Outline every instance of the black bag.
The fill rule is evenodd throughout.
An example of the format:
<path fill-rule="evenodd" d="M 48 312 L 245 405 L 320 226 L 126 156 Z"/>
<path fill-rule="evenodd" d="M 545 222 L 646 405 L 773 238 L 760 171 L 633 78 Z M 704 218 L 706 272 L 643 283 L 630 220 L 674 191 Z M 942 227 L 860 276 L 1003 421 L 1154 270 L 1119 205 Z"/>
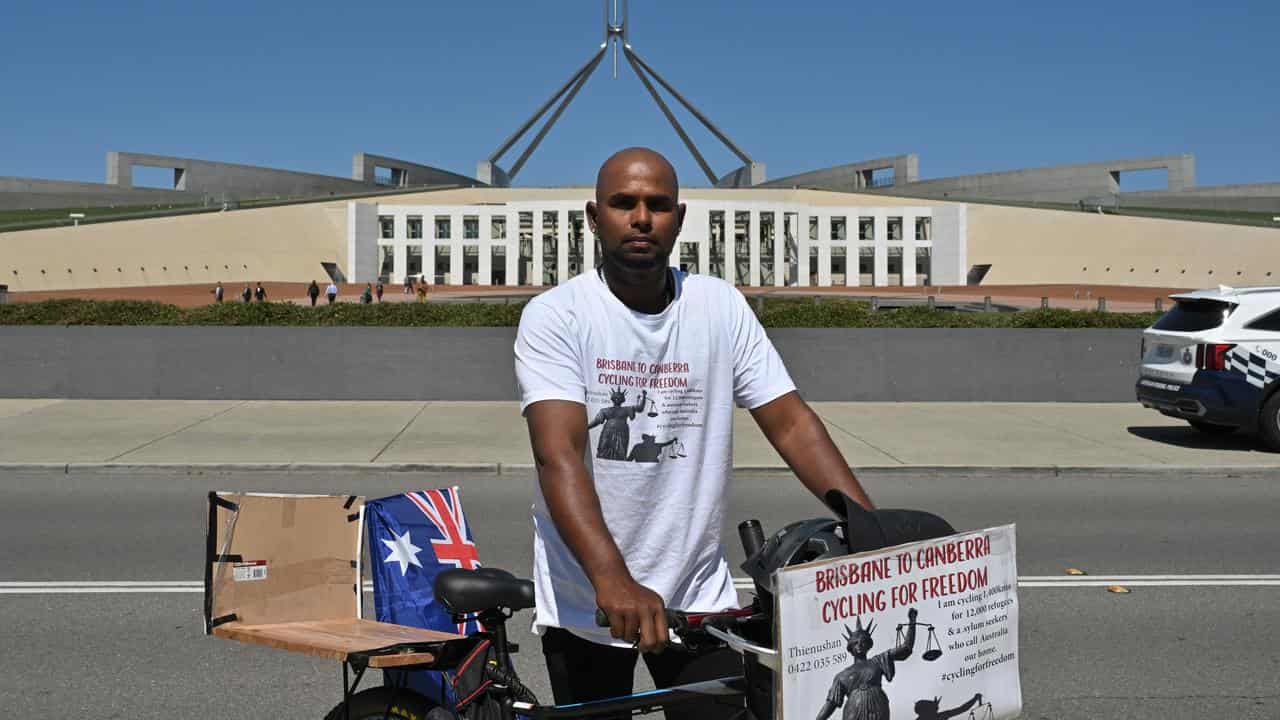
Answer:
<path fill-rule="evenodd" d="M 521 695 L 528 692 L 509 667 L 499 666 L 498 652 L 488 634 L 480 633 L 484 638 L 458 665 L 449 679 L 453 685 L 453 697 L 457 698 L 456 711 L 467 720 L 502 720 L 502 702 L 498 696 L 498 688 L 503 689 L 504 693 L 521 700 Z"/>

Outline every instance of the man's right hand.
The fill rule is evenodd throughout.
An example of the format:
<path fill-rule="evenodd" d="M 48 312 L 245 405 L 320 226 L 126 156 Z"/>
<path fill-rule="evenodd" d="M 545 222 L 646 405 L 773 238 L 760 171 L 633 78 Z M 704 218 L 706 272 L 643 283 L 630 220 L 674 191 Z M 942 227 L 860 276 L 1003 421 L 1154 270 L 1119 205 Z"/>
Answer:
<path fill-rule="evenodd" d="M 624 580 L 601 583 L 597 588 L 596 602 L 609 619 L 611 634 L 615 639 L 635 643 L 642 652 L 660 652 L 668 642 L 669 636 L 665 613 L 664 601 L 659 594 L 628 577 Z"/>

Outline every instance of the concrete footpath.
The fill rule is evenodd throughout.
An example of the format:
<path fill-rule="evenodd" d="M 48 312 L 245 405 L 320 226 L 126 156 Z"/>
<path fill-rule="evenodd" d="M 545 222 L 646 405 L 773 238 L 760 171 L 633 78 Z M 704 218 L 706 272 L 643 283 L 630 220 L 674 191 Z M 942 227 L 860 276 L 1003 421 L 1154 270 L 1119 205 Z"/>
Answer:
<path fill-rule="evenodd" d="M 142 468 L 179 467 L 211 471 L 222 465 L 303 471 L 325 465 L 388 470 L 471 469 L 493 472 L 529 469 L 531 461 L 525 424 L 513 402 L 352 402 L 0 399 L 0 470 L 41 466 Z M 1247 434 L 1208 438 L 1182 423 L 1131 403 L 813 403 L 853 467 L 897 469 L 1000 468 L 1162 470 L 1175 468 L 1232 469 L 1280 477 L 1280 455 L 1265 451 Z M 740 470 L 784 469 L 784 465 L 745 411 L 737 411 L 733 464 Z"/>

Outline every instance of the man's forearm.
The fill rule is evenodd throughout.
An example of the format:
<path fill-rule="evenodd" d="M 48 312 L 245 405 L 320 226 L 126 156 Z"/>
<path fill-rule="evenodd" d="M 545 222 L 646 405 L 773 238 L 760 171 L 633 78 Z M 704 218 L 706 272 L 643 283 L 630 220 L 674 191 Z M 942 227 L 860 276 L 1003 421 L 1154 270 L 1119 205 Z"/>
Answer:
<path fill-rule="evenodd" d="M 538 466 L 540 488 L 557 531 L 582 567 L 593 587 L 611 579 L 630 577 L 624 560 L 605 523 L 599 500 L 585 467 L 580 461 L 543 464 Z"/>
<path fill-rule="evenodd" d="M 780 431 L 774 443 L 779 453 L 804 485 L 819 499 L 825 499 L 826 492 L 833 489 L 841 491 L 867 509 L 873 509 L 873 504 L 831 438 L 820 418 L 806 404 L 793 415 L 793 421 Z"/>

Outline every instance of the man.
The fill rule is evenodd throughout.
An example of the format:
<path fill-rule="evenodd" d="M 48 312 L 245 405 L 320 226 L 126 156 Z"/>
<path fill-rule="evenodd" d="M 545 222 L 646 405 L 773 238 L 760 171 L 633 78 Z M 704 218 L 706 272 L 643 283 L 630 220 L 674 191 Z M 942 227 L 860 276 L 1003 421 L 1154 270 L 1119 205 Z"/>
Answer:
<path fill-rule="evenodd" d="M 241 299 L 244 304 L 250 304 L 252 297 L 252 290 L 250 284 L 247 283 L 241 293 Z"/>
<path fill-rule="evenodd" d="M 213 290 L 214 299 L 215 303 L 220 304 L 223 302 L 224 296 L 224 289 L 222 284 L 219 280 Z"/>
<path fill-rule="evenodd" d="M 816 496 L 837 488 L 869 508 L 871 503 L 819 420 L 799 396 L 779 357 L 742 295 L 722 280 L 670 270 L 668 262 L 685 214 L 674 169 L 659 153 L 632 147 L 609 158 L 598 173 L 595 201 L 586 204 L 586 218 L 602 249 L 601 266 L 533 299 L 523 312 L 515 346 L 516 368 L 539 481 L 534 508 L 536 617 L 556 703 L 576 702 L 629 693 L 638 648 L 659 687 L 739 673 L 742 663 L 728 649 L 700 657 L 662 650 L 669 637 L 663 607 L 712 612 L 738 605 L 721 538 L 731 464 L 732 406 L 744 405 L 801 481 Z M 662 463 L 628 461 L 612 451 L 624 429 L 628 435 L 680 436 L 683 452 Z M 668 717 L 717 717 L 717 707 L 691 707 Z M 601 442 L 592 454 L 587 418 L 594 416 Z M 609 629 L 594 627 L 597 606 L 609 616 Z"/>
<path fill-rule="evenodd" d="M 338 289 L 335 282 L 331 280 L 327 286 L 325 292 L 328 304 L 332 305 L 337 297 Z"/>
<path fill-rule="evenodd" d="M 265 290 L 260 282 L 256 286 L 254 293 L 255 298 L 257 302 L 262 303 L 266 302 L 267 295 Z"/>
<path fill-rule="evenodd" d="M 311 307 L 315 307 L 317 299 L 320 293 L 318 285 L 316 281 L 312 280 L 307 290 L 307 294 L 310 300 Z"/>

